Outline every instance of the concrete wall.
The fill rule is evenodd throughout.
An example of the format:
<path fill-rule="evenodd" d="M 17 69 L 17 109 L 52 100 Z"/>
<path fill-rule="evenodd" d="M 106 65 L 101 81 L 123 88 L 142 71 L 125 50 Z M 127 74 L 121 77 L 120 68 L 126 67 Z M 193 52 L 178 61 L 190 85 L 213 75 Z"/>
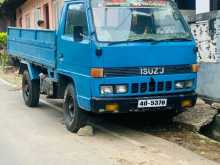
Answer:
<path fill-rule="evenodd" d="M 191 28 L 196 40 L 199 49 L 199 53 L 198 62 L 200 62 L 200 68 L 201 68 L 198 74 L 198 84 L 197 93 L 202 96 L 208 99 L 215 101 L 220 101 L 220 94 L 219 96 L 220 90 L 220 12 L 211 12 L 209 13 L 205 13 L 197 15 L 197 18 L 195 23 L 191 24 Z"/>
<path fill-rule="evenodd" d="M 220 90 L 220 85 L 219 87 L 220 81 L 220 76 L 219 78 L 220 70 L 220 63 L 201 63 L 200 66 L 200 70 L 198 74 L 198 84 L 197 93 L 203 97 L 207 98 L 214 101 L 220 101 L 220 94 L 219 96 Z"/>
<path fill-rule="evenodd" d="M 16 26 L 24 28 L 38 28 L 37 24 L 38 20 L 44 20 L 46 23 L 46 10 L 45 6 L 47 5 L 48 7 L 48 11 L 49 17 L 48 22 L 49 20 L 49 29 L 54 29 L 57 27 L 59 15 L 61 9 L 63 5 L 63 0 L 28 0 L 16 10 Z M 46 29 L 46 24 L 45 27 Z"/>

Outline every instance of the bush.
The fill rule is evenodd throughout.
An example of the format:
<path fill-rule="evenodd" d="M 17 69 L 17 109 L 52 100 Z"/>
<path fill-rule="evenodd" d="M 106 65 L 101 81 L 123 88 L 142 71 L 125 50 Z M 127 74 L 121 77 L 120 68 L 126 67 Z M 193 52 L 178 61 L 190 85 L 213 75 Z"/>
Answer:
<path fill-rule="evenodd" d="M 6 49 L 7 48 L 6 43 L 7 45 L 7 34 L 3 32 L 0 32 L 0 61 L 2 68 L 3 69 L 4 69 L 8 62 L 8 57 Z"/>
<path fill-rule="evenodd" d="M 7 34 L 4 32 L 0 32 L 0 45 L 2 45 L 6 46 L 7 40 Z"/>

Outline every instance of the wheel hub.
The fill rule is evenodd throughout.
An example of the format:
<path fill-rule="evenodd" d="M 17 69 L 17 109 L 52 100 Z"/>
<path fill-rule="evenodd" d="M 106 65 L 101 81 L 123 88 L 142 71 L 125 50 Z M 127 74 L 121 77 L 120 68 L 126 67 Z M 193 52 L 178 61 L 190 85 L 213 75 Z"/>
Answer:
<path fill-rule="evenodd" d="M 30 93 L 30 88 L 28 82 L 26 80 L 23 90 L 24 88 L 24 93 L 26 97 L 29 97 Z"/>
<path fill-rule="evenodd" d="M 73 98 L 71 97 L 69 97 L 68 102 L 68 106 L 67 107 L 69 116 L 72 118 L 74 117 L 74 113 L 75 111 L 74 106 L 75 108 Z"/>

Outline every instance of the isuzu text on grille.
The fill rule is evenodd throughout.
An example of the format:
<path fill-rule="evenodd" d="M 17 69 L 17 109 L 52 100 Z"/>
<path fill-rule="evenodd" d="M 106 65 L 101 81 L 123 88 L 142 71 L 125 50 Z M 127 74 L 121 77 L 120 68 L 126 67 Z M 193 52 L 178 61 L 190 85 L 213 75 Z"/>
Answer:
<path fill-rule="evenodd" d="M 164 74 L 165 70 L 164 67 L 149 67 L 147 68 L 142 68 L 141 70 L 141 74 L 144 75 L 153 75 Z"/>

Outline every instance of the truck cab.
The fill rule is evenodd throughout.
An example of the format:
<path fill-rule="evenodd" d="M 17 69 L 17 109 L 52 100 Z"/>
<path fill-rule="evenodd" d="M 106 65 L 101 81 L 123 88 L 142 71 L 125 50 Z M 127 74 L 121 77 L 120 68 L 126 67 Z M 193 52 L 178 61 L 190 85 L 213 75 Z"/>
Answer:
<path fill-rule="evenodd" d="M 41 45 L 33 44 L 27 48 L 23 42 L 18 44 L 22 47 L 26 47 L 25 52 L 21 50 L 14 51 L 13 47 L 16 47 L 14 40 L 22 40 L 22 33 L 27 34 L 23 29 L 9 28 L 9 45 L 8 50 L 11 55 L 21 60 L 21 67 L 20 72 L 23 73 L 23 94 L 26 105 L 35 106 L 39 103 L 39 94 L 46 94 L 58 98 L 64 98 L 64 113 L 65 123 L 67 127 L 71 132 L 75 132 L 84 124 L 89 112 L 98 113 L 127 113 L 157 111 L 171 111 L 180 112 L 184 109 L 195 105 L 197 96 L 195 92 L 196 88 L 198 67 L 197 62 L 197 51 L 195 42 L 188 26 L 183 17 L 177 8 L 175 2 L 168 0 L 76 0 L 67 0 L 64 4 L 59 26 L 56 32 L 40 30 L 32 30 L 35 35 L 34 43 L 41 35 L 41 40 L 51 41 L 53 46 L 43 49 Z M 11 34 L 18 32 L 20 30 L 18 38 L 14 39 Z M 27 53 L 32 47 L 38 48 L 32 53 Z M 34 90 L 32 83 L 37 84 Z M 38 53 L 40 49 L 43 53 Z M 30 94 L 34 92 L 38 94 Z"/>

